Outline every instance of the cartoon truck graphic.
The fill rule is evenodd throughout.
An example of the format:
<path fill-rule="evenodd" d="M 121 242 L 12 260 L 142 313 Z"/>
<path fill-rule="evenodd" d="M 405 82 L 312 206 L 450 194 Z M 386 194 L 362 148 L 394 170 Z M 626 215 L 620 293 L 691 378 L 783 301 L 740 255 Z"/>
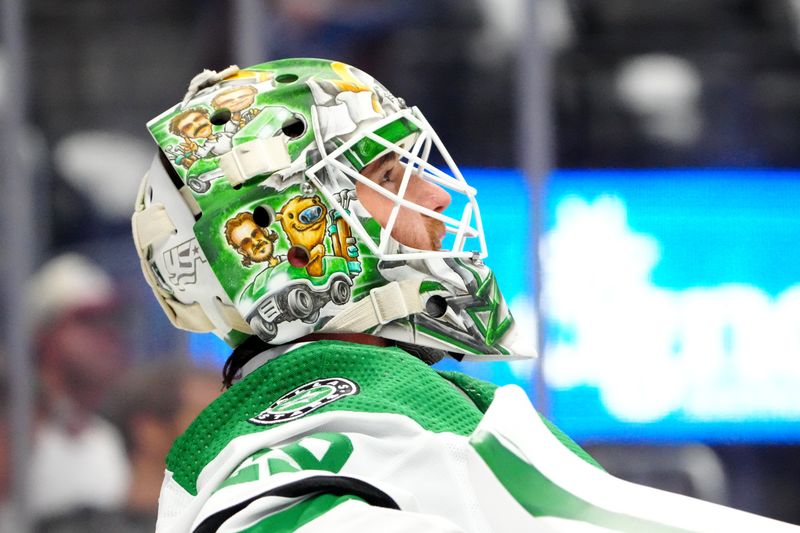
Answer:
<path fill-rule="evenodd" d="M 279 323 L 298 320 L 308 323 L 315 323 L 319 317 L 320 309 L 332 301 L 336 305 L 344 305 L 350 300 L 353 284 L 346 259 L 336 256 L 327 255 L 322 257 L 323 265 L 323 274 L 319 276 L 310 276 L 304 267 L 293 267 L 287 260 L 258 274 L 251 284 L 246 287 L 240 298 L 240 302 L 244 304 L 252 301 L 252 310 L 245 318 L 262 339 L 267 342 L 276 336 Z M 261 293 L 262 298 L 256 298 Z"/>

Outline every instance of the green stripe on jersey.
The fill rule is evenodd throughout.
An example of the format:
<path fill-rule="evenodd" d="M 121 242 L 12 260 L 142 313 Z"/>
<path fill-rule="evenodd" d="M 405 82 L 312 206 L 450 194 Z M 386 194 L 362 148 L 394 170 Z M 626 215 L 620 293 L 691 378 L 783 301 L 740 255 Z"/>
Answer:
<path fill-rule="evenodd" d="M 481 412 L 486 412 L 493 399 L 497 386 L 491 383 L 483 381 L 463 373 L 448 371 L 439 371 L 440 375 L 453 383 L 467 394 Z M 594 466 L 602 469 L 601 465 L 575 442 L 551 422 L 543 416 L 537 412 L 543 422 L 555 437 L 567 448 L 583 460 Z"/>
<path fill-rule="evenodd" d="M 527 463 L 505 447 L 490 433 L 481 431 L 470 437 L 470 443 L 505 488 L 523 508 L 535 517 L 556 517 L 590 523 L 616 531 L 635 533 L 645 532 L 652 533 L 689 533 L 688 530 L 677 528 L 653 521 L 595 506 L 557 485 L 531 464 Z"/>

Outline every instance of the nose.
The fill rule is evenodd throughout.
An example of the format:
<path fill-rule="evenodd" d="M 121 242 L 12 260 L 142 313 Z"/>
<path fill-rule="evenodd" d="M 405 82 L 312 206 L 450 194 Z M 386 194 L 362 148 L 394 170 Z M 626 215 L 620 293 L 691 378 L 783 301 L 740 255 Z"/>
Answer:
<path fill-rule="evenodd" d="M 445 189 L 418 176 L 414 175 L 415 182 L 413 187 L 409 187 L 409 191 L 413 191 L 414 197 L 412 200 L 417 204 L 437 212 L 442 212 L 451 204 L 451 196 Z"/>

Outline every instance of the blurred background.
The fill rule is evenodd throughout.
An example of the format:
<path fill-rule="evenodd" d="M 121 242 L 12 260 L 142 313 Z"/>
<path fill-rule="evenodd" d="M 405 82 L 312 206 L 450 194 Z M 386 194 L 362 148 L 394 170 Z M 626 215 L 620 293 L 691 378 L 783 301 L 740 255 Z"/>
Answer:
<path fill-rule="evenodd" d="M 219 372 L 228 350 L 213 338 L 179 333 L 169 325 L 142 278 L 128 227 L 137 186 L 155 150 L 143 124 L 182 98 L 188 81 L 202 69 L 244 66 L 282 57 L 324 57 L 355 64 L 424 112 L 479 192 L 492 266 L 517 318 L 542 356 L 532 363 L 444 364 L 496 382 L 522 384 L 538 408 L 620 477 L 800 524 L 800 214 L 800 97 L 800 1 L 796 0 L 368 0 L 261 0 L 138 2 L 3 0 L 0 52 L 0 134 L 4 145 L 0 229 L 3 236 L 0 444 L 0 532 L 152 531 L 166 450 L 198 411 L 220 392 Z"/>

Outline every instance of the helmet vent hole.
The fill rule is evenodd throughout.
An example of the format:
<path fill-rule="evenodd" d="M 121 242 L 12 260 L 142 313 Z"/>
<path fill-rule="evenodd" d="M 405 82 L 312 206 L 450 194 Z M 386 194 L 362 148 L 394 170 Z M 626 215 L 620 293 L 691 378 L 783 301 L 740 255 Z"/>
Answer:
<path fill-rule="evenodd" d="M 282 74 L 278 75 L 275 79 L 276 82 L 281 83 L 291 83 L 297 81 L 298 77 L 297 75 L 288 73 L 286 74 Z"/>
<path fill-rule="evenodd" d="M 427 301 L 425 305 L 425 310 L 428 315 L 434 318 L 439 318 L 445 314 L 447 310 L 448 306 L 447 302 L 444 297 L 437 295 L 432 295 Z"/>
<path fill-rule="evenodd" d="M 257 206 L 253 211 L 253 220 L 258 226 L 262 227 L 266 227 L 272 224 L 275 218 L 273 209 L 268 206 Z"/>
<path fill-rule="evenodd" d="M 226 124 L 231 118 L 231 113 L 229 109 L 225 108 L 218 109 L 210 116 L 209 121 L 214 125 L 220 126 Z"/>
<path fill-rule="evenodd" d="M 284 122 L 281 130 L 283 134 L 290 138 L 297 138 L 301 136 L 305 131 L 305 123 L 299 117 L 293 117 Z"/>

